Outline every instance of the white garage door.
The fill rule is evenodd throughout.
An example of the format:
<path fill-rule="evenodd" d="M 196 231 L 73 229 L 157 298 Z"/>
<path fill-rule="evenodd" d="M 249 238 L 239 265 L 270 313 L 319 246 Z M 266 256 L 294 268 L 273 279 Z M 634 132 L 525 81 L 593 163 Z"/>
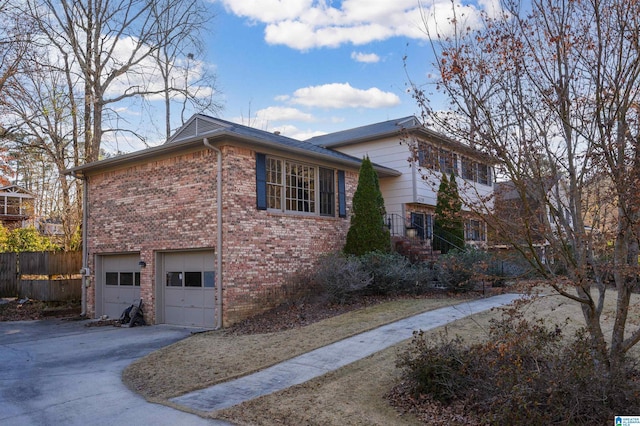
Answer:
<path fill-rule="evenodd" d="M 140 298 L 140 277 L 139 254 L 132 255 L 116 255 L 102 256 L 102 270 L 101 274 L 102 292 L 102 315 L 106 314 L 111 318 L 119 318 L 124 310 L 136 300 Z"/>
<path fill-rule="evenodd" d="M 215 293 L 214 255 L 213 251 L 200 252 L 165 253 L 163 262 L 164 316 L 164 322 L 170 324 L 210 327 L 214 327 Z"/>

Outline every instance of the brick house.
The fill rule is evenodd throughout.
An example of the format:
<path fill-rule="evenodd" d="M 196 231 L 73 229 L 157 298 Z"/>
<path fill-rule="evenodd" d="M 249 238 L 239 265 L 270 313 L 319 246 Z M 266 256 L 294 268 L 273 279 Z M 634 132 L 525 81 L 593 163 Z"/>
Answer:
<path fill-rule="evenodd" d="M 86 311 L 89 317 L 116 316 L 137 297 L 143 298 L 146 322 L 218 327 L 226 326 L 267 309 L 277 303 L 279 291 L 292 275 L 312 266 L 321 255 L 342 249 L 348 228 L 351 199 L 356 187 L 361 159 L 341 152 L 203 115 L 194 115 L 166 144 L 70 169 L 66 172 L 84 181 L 85 213 L 84 228 Z M 380 177 L 400 176 L 399 172 L 387 167 L 374 166 Z"/>
<path fill-rule="evenodd" d="M 393 235 L 405 236 L 409 229 L 426 244 L 430 244 L 433 237 L 434 217 L 438 188 L 443 173 L 455 175 L 463 207 L 467 212 L 465 223 L 465 244 L 483 247 L 487 244 L 486 224 L 482 218 L 470 213 L 470 205 L 476 211 L 493 210 L 495 170 L 495 159 L 473 148 L 446 137 L 425 127 L 414 115 L 311 138 L 307 142 L 360 158 L 366 155 L 375 163 L 399 171 L 401 176 L 380 176 L 380 187 L 385 203 L 388 225 Z"/>

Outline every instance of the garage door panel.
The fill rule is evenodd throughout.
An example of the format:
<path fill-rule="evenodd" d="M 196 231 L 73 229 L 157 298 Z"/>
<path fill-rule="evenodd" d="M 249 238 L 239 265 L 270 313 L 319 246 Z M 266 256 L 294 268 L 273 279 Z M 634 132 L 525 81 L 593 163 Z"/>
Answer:
<path fill-rule="evenodd" d="M 211 308 L 208 308 L 204 309 L 204 318 L 205 324 L 214 324 L 215 322 L 215 309 Z"/>
<path fill-rule="evenodd" d="M 135 254 L 105 255 L 100 257 L 102 270 L 100 277 L 102 311 L 101 315 L 107 315 L 111 318 L 119 318 L 124 310 L 140 297 L 140 287 L 132 284 L 139 283 L 139 275 L 140 267 L 138 264 L 140 258 L 138 253 Z"/>
<path fill-rule="evenodd" d="M 204 314 L 202 308 L 198 308 L 184 307 L 184 323 L 187 325 L 200 326 L 204 324 Z"/>
<path fill-rule="evenodd" d="M 198 307 L 202 308 L 204 304 L 204 300 L 205 298 L 202 289 L 197 289 L 197 290 L 185 288 L 184 306 L 193 307 Z"/>
<path fill-rule="evenodd" d="M 176 307 L 179 306 L 183 306 L 184 302 L 183 292 L 182 288 L 177 288 L 165 287 L 165 306 L 172 306 Z"/>
<path fill-rule="evenodd" d="M 165 322 L 169 324 L 184 324 L 184 308 L 181 306 L 165 306 Z"/>
<path fill-rule="evenodd" d="M 213 251 L 200 252 L 164 253 L 163 258 L 163 291 L 165 312 L 164 321 L 172 324 L 211 327 L 215 324 L 215 289 L 213 285 L 215 274 L 213 273 L 215 256 Z M 167 286 L 169 277 L 171 285 Z M 181 310 L 180 315 L 176 310 Z"/>
<path fill-rule="evenodd" d="M 118 302 L 106 302 L 105 300 L 104 307 L 104 315 L 108 315 L 109 318 L 116 319 L 120 318 L 122 312 L 132 303 Z"/>

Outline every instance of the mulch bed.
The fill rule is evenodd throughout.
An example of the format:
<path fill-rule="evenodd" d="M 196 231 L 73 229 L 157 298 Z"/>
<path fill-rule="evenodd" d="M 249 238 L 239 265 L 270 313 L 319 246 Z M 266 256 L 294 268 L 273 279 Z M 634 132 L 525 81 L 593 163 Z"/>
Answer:
<path fill-rule="evenodd" d="M 30 299 L 4 298 L 0 300 L 0 321 L 13 321 L 36 320 L 51 318 L 72 318 L 79 317 L 81 312 L 80 302 L 46 302 Z"/>
<path fill-rule="evenodd" d="M 340 304 L 336 303 L 328 303 L 321 299 L 286 303 L 266 312 L 232 325 L 224 330 L 226 334 L 234 335 L 258 334 L 276 332 L 302 327 L 325 319 L 359 309 L 402 298 L 412 298 L 416 297 L 433 298 L 443 297 L 452 298 L 458 297 L 468 298 L 470 293 L 462 294 L 449 294 L 445 292 L 434 292 L 418 296 L 361 296 L 347 303 Z"/>

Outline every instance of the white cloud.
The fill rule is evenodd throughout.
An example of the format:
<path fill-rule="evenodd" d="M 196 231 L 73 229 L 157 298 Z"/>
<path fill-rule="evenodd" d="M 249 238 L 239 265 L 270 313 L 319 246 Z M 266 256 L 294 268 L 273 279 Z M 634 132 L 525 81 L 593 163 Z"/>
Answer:
<path fill-rule="evenodd" d="M 417 0 L 374 1 L 370 0 L 344 0 L 335 8 L 332 1 L 324 0 L 217 0 L 225 5 L 226 9 L 234 14 L 265 25 L 265 39 L 268 43 L 285 45 L 294 49 L 303 50 L 321 47 L 337 47 L 343 44 L 361 45 L 398 36 L 416 39 L 426 39 L 425 24 L 424 19 L 428 20 L 431 34 L 435 34 L 433 24 L 437 23 L 439 34 L 450 34 L 452 30 L 447 19 L 452 16 L 452 4 L 450 0 L 434 0 L 430 5 L 421 7 Z M 471 23 L 475 23 L 478 10 L 473 4 L 463 5 L 460 0 L 453 0 L 457 16 Z M 478 5 L 495 7 L 496 0 L 479 0 Z"/>
<path fill-rule="evenodd" d="M 295 133 L 292 133 L 291 137 L 300 140 L 304 141 L 313 137 L 317 136 L 321 136 L 327 133 L 322 131 L 317 131 L 307 130 L 305 131 L 299 130 Z"/>
<path fill-rule="evenodd" d="M 356 61 L 358 62 L 367 63 L 376 63 L 380 61 L 380 57 L 376 54 L 375 53 L 371 53 L 355 52 L 355 51 L 351 53 L 351 58 Z"/>
<path fill-rule="evenodd" d="M 316 121 L 312 115 L 301 111 L 295 108 L 271 106 L 257 111 L 256 118 L 261 121 L 270 122 L 276 122 L 290 120 L 308 122 Z"/>
<path fill-rule="evenodd" d="M 384 92 L 377 88 L 370 88 L 365 90 L 354 88 L 348 83 L 334 83 L 318 86 L 314 86 L 298 89 L 294 93 L 291 99 L 291 103 L 311 107 L 334 108 L 384 108 L 394 106 L 400 104 L 400 100 L 398 96 L 389 92 Z"/>
<path fill-rule="evenodd" d="M 238 16 L 246 17 L 252 20 L 259 21 L 265 23 L 276 22 L 287 19 L 294 19 L 311 8 L 313 0 L 224 0 L 222 2 L 227 10 Z"/>

